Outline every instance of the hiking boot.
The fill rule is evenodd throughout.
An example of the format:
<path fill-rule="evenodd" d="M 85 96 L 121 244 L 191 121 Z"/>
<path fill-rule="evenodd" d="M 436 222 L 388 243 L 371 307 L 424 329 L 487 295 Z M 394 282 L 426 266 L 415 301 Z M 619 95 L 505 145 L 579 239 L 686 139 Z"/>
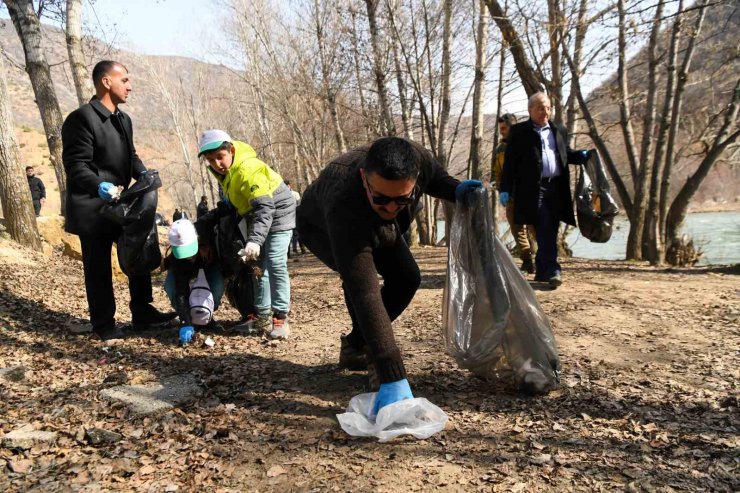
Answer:
<path fill-rule="evenodd" d="M 535 268 L 533 263 L 531 259 L 524 259 L 521 266 L 521 271 L 525 272 L 528 274 L 534 274 L 535 272 Z"/>
<path fill-rule="evenodd" d="M 93 329 L 93 331 L 100 339 L 102 341 L 108 344 L 116 344 L 120 342 L 125 338 L 125 334 L 120 327 L 114 325 L 112 326 L 105 327 L 98 329 Z"/>
<path fill-rule="evenodd" d="M 177 315 L 175 311 L 167 312 L 161 312 L 151 305 L 147 304 L 140 308 L 132 308 L 132 318 L 131 331 L 138 332 L 166 328 L 169 324 Z"/>
<path fill-rule="evenodd" d="M 287 339 L 290 333 L 290 326 L 287 317 L 278 319 L 276 315 L 272 320 L 272 329 L 267 335 L 272 339 Z"/>
<path fill-rule="evenodd" d="M 343 335 L 340 337 L 341 345 L 340 343 L 339 365 L 338 365 L 340 369 L 347 369 L 351 371 L 362 371 L 367 369 L 368 367 L 365 347 L 359 348 L 359 349 L 350 344 L 347 336 Z"/>
<path fill-rule="evenodd" d="M 547 281 L 552 288 L 554 289 L 562 285 L 562 279 L 560 271 L 556 271 Z"/>

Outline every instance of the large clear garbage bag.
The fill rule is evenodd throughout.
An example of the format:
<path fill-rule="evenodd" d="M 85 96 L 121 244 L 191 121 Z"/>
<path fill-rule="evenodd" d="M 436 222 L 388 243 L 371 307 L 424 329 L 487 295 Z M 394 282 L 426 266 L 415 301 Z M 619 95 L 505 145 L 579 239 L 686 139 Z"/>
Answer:
<path fill-rule="evenodd" d="M 596 150 L 590 150 L 588 159 L 580 172 L 576 187 L 576 210 L 579 229 L 582 236 L 595 243 L 605 243 L 610 239 L 613 228 L 614 220 L 619 211 L 617 204 L 610 192 L 610 187 L 604 167 Z"/>
<path fill-rule="evenodd" d="M 161 265 L 161 255 L 155 218 L 158 201 L 158 194 L 157 189 L 163 186 L 157 170 L 149 170 L 135 184 L 121 194 L 117 202 L 104 205 L 101 209 L 101 214 L 110 220 L 122 226 L 123 231 L 117 241 L 117 256 L 122 271 L 129 277 L 149 274 Z"/>
<path fill-rule="evenodd" d="M 365 393 L 356 396 L 351 399 L 346 412 L 336 415 L 340 425 L 344 431 L 353 436 L 377 437 L 380 442 L 386 442 L 398 436 L 406 434 L 411 435 L 418 439 L 425 439 L 444 429 L 449 418 L 444 411 L 424 398 L 416 398 L 399 401 L 381 408 L 376 416 L 372 415 L 372 409 L 377 393 Z"/>
<path fill-rule="evenodd" d="M 521 390 L 530 394 L 543 394 L 556 387 L 559 381 L 560 362 L 550 323 L 540 306 L 535 294 L 503 243 L 495 236 L 488 191 L 482 186 L 457 202 L 450 231 L 447 275 L 444 292 L 443 327 L 447 352 L 463 367 L 486 379 L 512 381 Z"/>

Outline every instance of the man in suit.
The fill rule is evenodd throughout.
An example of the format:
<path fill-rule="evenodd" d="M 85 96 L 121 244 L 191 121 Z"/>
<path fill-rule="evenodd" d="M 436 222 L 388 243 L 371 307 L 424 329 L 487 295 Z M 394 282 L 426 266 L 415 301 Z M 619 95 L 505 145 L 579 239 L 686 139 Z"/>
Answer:
<path fill-rule="evenodd" d="M 114 323 L 116 307 L 112 281 L 111 256 L 112 245 L 121 233 L 121 227 L 103 217 L 99 212 L 104 203 L 116 200 L 121 190 L 127 189 L 131 181 L 145 174 L 146 170 L 134 147 L 132 124 L 130 117 L 118 109 L 118 105 L 125 103 L 132 89 L 128 70 L 118 62 L 106 60 L 96 64 L 92 74 L 96 95 L 86 104 L 69 114 L 62 127 L 63 159 L 68 183 L 65 231 L 80 236 L 87 298 L 93 331 L 104 341 L 114 341 L 125 335 Z M 175 317 L 176 313 L 161 313 L 150 304 L 153 300 L 151 275 L 129 277 L 130 306 L 133 330 L 144 330 L 159 327 Z"/>
<path fill-rule="evenodd" d="M 566 128 L 550 121 L 551 105 L 549 98 L 544 92 L 537 92 L 529 98 L 528 108 L 530 119 L 511 127 L 506 150 L 502 178 L 499 187 L 501 204 L 505 207 L 510 198 L 514 198 L 514 219 L 517 224 L 534 225 L 538 247 L 535 259 L 535 281 L 548 282 L 554 289 L 562 284 L 561 267 L 557 260 L 557 238 L 560 221 L 575 226 L 568 164 L 583 164 L 587 158 L 587 151 L 574 151 L 569 148 Z"/>

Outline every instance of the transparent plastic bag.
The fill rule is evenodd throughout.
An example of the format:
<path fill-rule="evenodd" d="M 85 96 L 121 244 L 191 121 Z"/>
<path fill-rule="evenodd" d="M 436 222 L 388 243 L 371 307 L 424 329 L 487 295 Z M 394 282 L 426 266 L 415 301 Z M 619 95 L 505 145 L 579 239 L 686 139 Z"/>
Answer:
<path fill-rule="evenodd" d="M 371 415 L 373 406 L 377 393 L 364 393 L 351 398 L 346 412 L 336 415 L 341 427 L 346 433 L 354 436 L 377 437 L 380 442 L 386 442 L 405 434 L 411 435 L 418 439 L 425 439 L 445 428 L 448 417 L 444 411 L 424 398 L 416 398 L 399 401 L 381 408 L 376 416 Z"/>
<path fill-rule="evenodd" d="M 589 155 L 580 172 L 576 185 L 576 210 L 579 229 L 582 236 L 595 243 L 605 243 L 610 239 L 613 229 L 614 219 L 620 210 L 610 192 L 610 187 L 605 170 L 596 150 L 590 150 Z"/>
<path fill-rule="evenodd" d="M 534 293 L 505 246 L 493 233 L 493 223 L 488 191 L 482 186 L 457 202 L 450 231 L 448 262 L 448 273 L 445 285 L 443 313 L 443 326 L 447 351 L 461 366 L 487 379 L 511 379 L 522 391 L 532 394 L 543 394 L 556 387 L 559 381 L 560 364 L 556 346 L 549 320 L 542 310 Z"/>

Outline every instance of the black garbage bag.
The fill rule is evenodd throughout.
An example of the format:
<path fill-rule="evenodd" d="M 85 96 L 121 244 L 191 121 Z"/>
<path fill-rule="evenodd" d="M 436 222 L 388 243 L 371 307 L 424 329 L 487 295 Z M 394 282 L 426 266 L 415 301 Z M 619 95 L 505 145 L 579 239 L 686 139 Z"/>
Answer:
<path fill-rule="evenodd" d="M 556 387 L 559 381 L 560 364 L 555 341 L 549 321 L 539 305 L 536 296 L 503 243 L 495 236 L 488 192 L 484 187 L 466 195 L 463 200 L 457 202 L 451 226 L 448 259 L 448 273 L 445 285 L 443 313 L 443 325 L 447 352 L 453 356 L 460 366 L 488 379 L 513 381 L 521 390 L 530 394 L 543 394 Z"/>
<path fill-rule="evenodd" d="M 161 264 L 161 254 L 155 221 L 155 217 L 158 201 L 158 194 L 157 189 L 163 186 L 157 170 L 148 170 L 146 174 L 127 190 L 121 193 L 120 199 L 115 203 L 103 205 L 100 212 L 108 219 L 122 226 L 123 231 L 117 242 L 117 256 L 122 271 L 129 277 L 149 274 Z"/>
<path fill-rule="evenodd" d="M 238 273 L 243 269 L 245 265 L 239 258 L 238 252 L 246 247 L 246 240 L 248 233 L 248 225 L 246 220 L 232 207 L 220 201 L 217 206 L 218 212 L 218 218 L 215 230 L 216 246 L 224 277 L 229 277 Z"/>
<path fill-rule="evenodd" d="M 230 304 L 237 309 L 244 320 L 248 315 L 257 313 L 255 302 L 256 283 L 261 273 L 255 262 L 249 262 L 228 280 L 225 293 Z"/>
<path fill-rule="evenodd" d="M 610 187 L 604 167 L 596 150 L 589 150 L 589 156 L 580 173 L 576 187 L 576 209 L 579 228 L 581 235 L 593 242 L 604 243 L 610 239 L 613 228 L 614 220 L 619 211 L 618 207 L 610 192 Z"/>

